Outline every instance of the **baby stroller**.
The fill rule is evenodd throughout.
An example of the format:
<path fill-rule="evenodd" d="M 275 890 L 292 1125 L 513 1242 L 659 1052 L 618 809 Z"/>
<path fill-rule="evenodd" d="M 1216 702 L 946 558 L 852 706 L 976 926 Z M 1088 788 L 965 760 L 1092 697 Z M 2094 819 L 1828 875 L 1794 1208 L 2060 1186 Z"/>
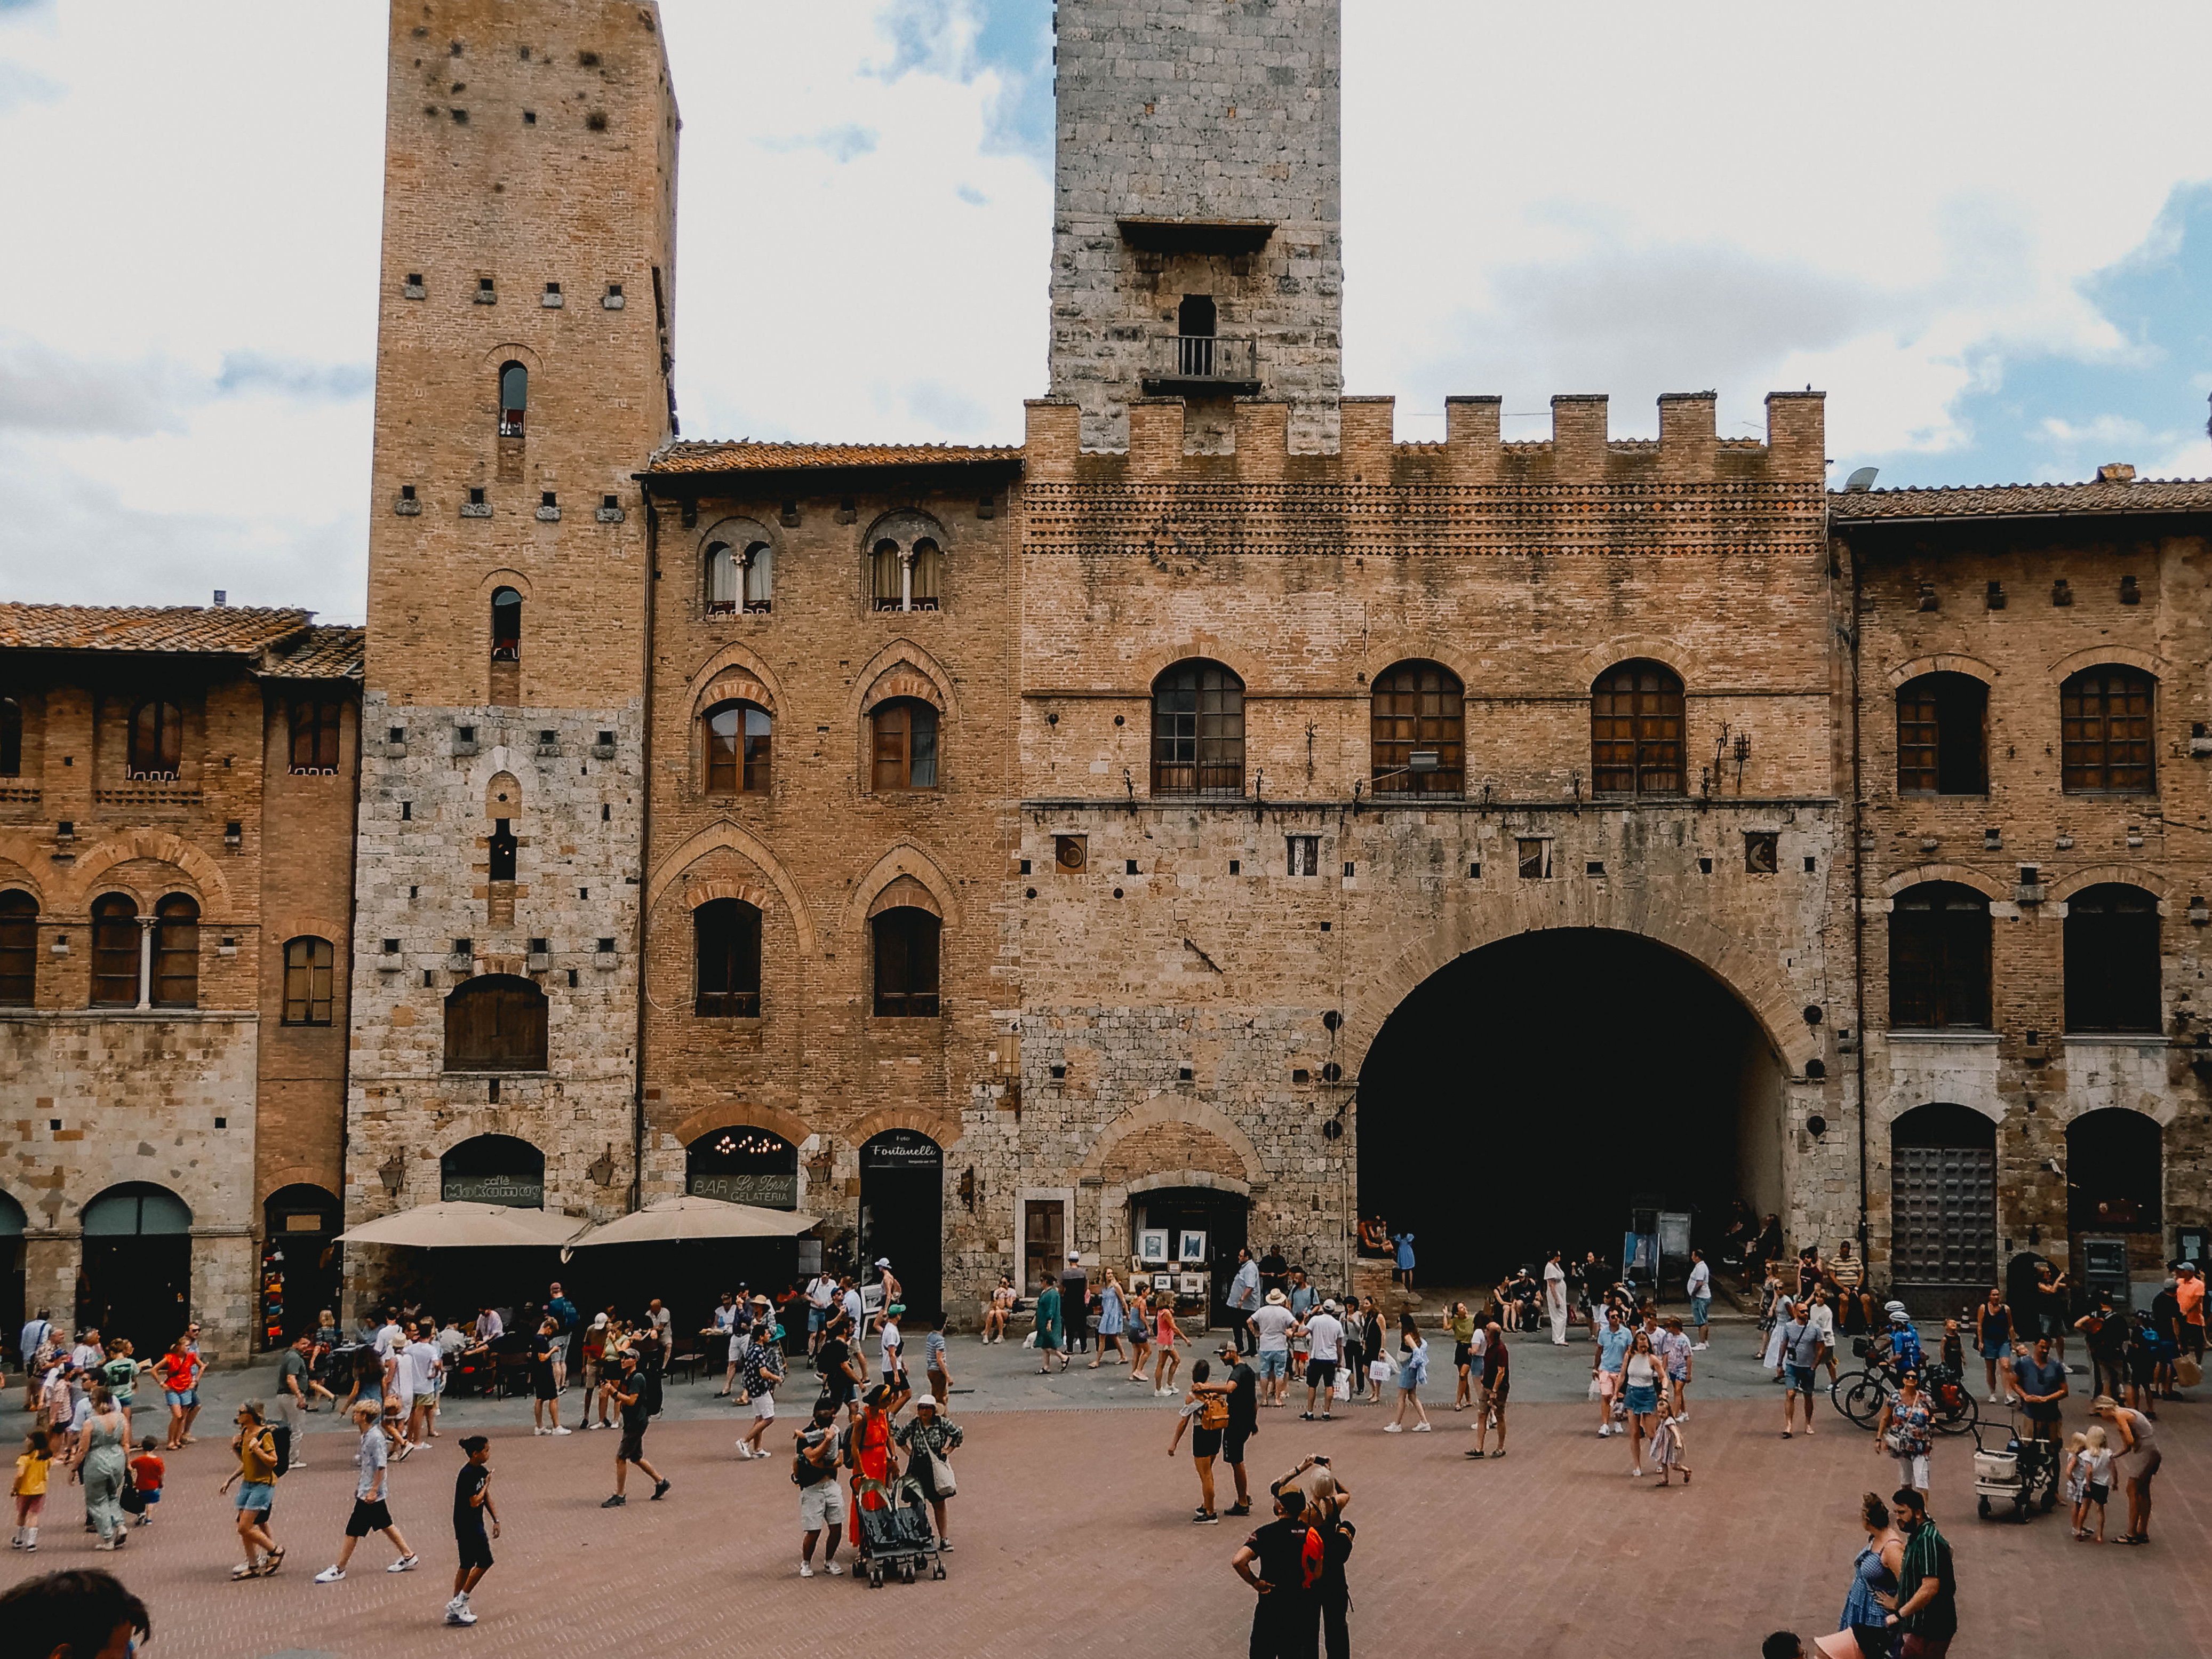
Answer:
<path fill-rule="evenodd" d="M 1988 1519 L 1998 1505 L 2010 1505 L 2014 1519 L 2026 1522 L 2041 1486 L 2041 1511 L 2048 1513 L 2056 1502 L 2059 1472 L 2059 1449 L 2053 1442 L 2019 1437 L 2016 1420 L 2002 1450 L 1993 1451 L 1985 1449 L 1978 1423 L 1972 1429 L 1977 1448 L 1974 1456 L 1974 1480 L 1979 1518 Z"/>
<path fill-rule="evenodd" d="M 930 1568 L 929 1577 L 943 1581 L 947 1576 L 918 1483 L 903 1475 L 888 1483 L 859 1477 L 853 1482 L 859 1524 L 854 1539 L 870 1588 L 880 1588 L 887 1575 L 906 1583 L 915 1583 L 924 1564 Z M 870 1493 L 880 1494 L 884 1501 L 881 1507 L 868 1508 L 866 1499 Z"/>

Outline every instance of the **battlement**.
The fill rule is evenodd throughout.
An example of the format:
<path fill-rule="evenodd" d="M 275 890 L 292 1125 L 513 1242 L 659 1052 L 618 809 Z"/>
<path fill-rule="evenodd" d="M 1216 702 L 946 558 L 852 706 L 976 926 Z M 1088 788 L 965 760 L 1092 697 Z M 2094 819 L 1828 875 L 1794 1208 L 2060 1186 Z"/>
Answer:
<path fill-rule="evenodd" d="M 1661 396 L 1659 439 L 1610 440 L 1605 394 L 1561 394 L 1552 398 L 1553 433 L 1547 440 L 1507 442 L 1501 438 L 1501 398 L 1492 394 L 1447 398 L 1445 440 L 1400 444 L 1394 440 L 1395 397 L 1345 397 L 1341 401 L 1341 440 L 1334 453 L 1293 453 L 1289 442 L 1290 400 L 1247 397 L 1236 399 L 1233 448 L 1200 452 L 1182 397 L 1146 397 L 1129 400 L 1129 444 L 1126 452 L 1083 449 L 1080 410 L 1073 398 L 1048 398 L 1028 402 L 1024 460 L 1028 477 L 1041 483 L 1200 479 L 1316 483 L 1613 483 L 1686 484 L 1728 482 L 1823 484 L 1825 477 L 1824 393 L 1809 392 L 1768 393 L 1765 439 L 1722 439 L 1717 428 L 1717 392 L 1698 392 Z"/>

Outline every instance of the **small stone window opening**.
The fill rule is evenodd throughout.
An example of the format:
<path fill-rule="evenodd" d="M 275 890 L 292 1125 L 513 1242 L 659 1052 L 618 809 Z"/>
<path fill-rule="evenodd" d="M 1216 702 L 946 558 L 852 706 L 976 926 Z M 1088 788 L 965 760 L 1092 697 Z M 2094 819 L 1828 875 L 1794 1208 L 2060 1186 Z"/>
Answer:
<path fill-rule="evenodd" d="M 735 897 L 712 900 L 694 910 L 696 982 L 695 1013 L 701 1018 L 758 1018 L 761 1006 L 762 912 L 756 907 Z"/>
<path fill-rule="evenodd" d="M 1516 842 L 1517 874 L 1521 879 L 1547 880 L 1552 877 L 1552 842 L 1547 838 L 1520 837 Z"/>
<path fill-rule="evenodd" d="M 528 370 L 520 362 L 509 361 L 502 365 L 499 372 L 498 383 L 500 410 L 498 431 L 500 437 L 524 437 L 528 394 Z"/>
<path fill-rule="evenodd" d="M 1744 838 L 1746 869 L 1749 874 L 1777 874 L 1778 864 L 1778 834 L 1775 832 L 1746 832 Z"/>
<path fill-rule="evenodd" d="M 488 504 L 486 489 L 480 487 L 472 487 L 468 489 L 469 504 L 473 507 L 483 507 Z"/>
<path fill-rule="evenodd" d="M 488 842 L 488 878 L 493 882 L 514 883 L 516 879 L 518 841 L 511 830 L 511 819 L 501 818 L 495 821 L 495 830 Z"/>
<path fill-rule="evenodd" d="M 586 115 L 586 123 L 587 130 L 595 132 L 605 132 L 608 126 L 608 118 L 603 111 L 592 111 Z"/>
<path fill-rule="evenodd" d="M 707 793 L 711 795 L 760 794 L 769 789 L 773 720 L 769 711 L 749 702 L 732 701 L 716 705 L 704 715 Z"/>
<path fill-rule="evenodd" d="M 1310 876 L 1318 874 L 1320 837 L 1309 835 L 1286 836 L 1287 873 L 1292 876 Z"/>
<path fill-rule="evenodd" d="M 495 662 L 519 662 L 522 635 L 522 598 L 517 590 L 508 586 L 497 587 L 491 597 L 491 660 Z"/>
<path fill-rule="evenodd" d="M 934 789 L 938 787 L 939 710 L 917 698 L 896 698 L 879 705 L 872 714 L 872 787 L 877 793 Z"/>
<path fill-rule="evenodd" d="M 903 906 L 884 910 L 871 920 L 874 957 L 874 1012 L 878 1018 L 937 1018 L 940 1009 L 939 957 L 942 925 L 939 917 L 917 907 Z"/>
<path fill-rule="evenodd" d="M 526 126 L 534 126 L 537 122 L 537 115 L 535 112 L 531 110 L 526 110 L 522 112 L 523 124 Z"/>

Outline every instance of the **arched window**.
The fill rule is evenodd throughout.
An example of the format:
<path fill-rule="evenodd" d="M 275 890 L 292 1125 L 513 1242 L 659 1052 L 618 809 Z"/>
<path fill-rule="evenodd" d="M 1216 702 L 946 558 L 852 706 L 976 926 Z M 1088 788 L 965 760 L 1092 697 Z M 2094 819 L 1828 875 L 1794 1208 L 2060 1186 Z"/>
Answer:
<path fill-rule="evenodd" d="M 738 1123 L 694 1139 L 687 1150 L 687 1190 L 691 1195 L 787 1211 L 798 1208 L 798 1154 L 793 1143 L 771 1130 Z"/>
<path fill-rule="evenodd" d="M 155 907 L 149 1000 L 155 1006 L 196 1007 L 199 951 L 199 906 L 187 895 L 172 894 L 161 899 Z"/>
<path fill-rule="evenodd" d="M 704 716 L 708 794 L 766 793 L 769 787 L 773 720 L 768 711 L 747 702 L 726 702 L 713 707 Z"/>
<path fill-rule="evenodd" d="M 2155 681 L 2143 671 L 2120 665 L 2101 665 L 2080 672 L 2065 680 L 2061 688 L 2063 789 L 2067 793 L 2150 793 L 2154 787 L 2152 725 Z"/>
<path fill-rule="evenodd" d="M 501 436 L 519 438 L 524 436 L 528 395 L 528 370 L 519 362 L 510 361 L 502 365 L 499 372 L 500 416 L 498 430 Z"/>
<path fill-rule="evenodd" d="M 733 897 L 714 899 L 694 908 L 696 966 L 696 1014 L 708 1018 L 758 1017 L 761 1005 L 762 913 L 755 906 Z"/>
<path fill-rule="evenodd" d="M 933 705 L 916 698 L 894 698 L 879 704 L 871 715 L 872 743 L 872 788 L 878 792 L 935 789 L 938 783 L 939 712 Z"/>
<path fill-rule="evenodd" d="M 2158 1032 L 2161 1028 L 2160 929 L 2155 896 L 2142 889 L 2123 884 L 2102 884 L 2080 890 L 2069 899 L 2063 927 L 2065 1028 L 2068 1032 Z"/>
<path fill-rule="evenodd" d="M 284 949 L 284 1001 L 283 1024 L 289 1025 L 328 1026 L 332 1023 L 334 953 L 331 941 L 314 936 L 301 936 L 287 941 Z"/>
<path fill-rule="evenodd" d="M 767 614 L 771 611 L 774 576 L 774 549 L 767 542 L 757 542 L 748 546 L 744 556 L 742 588 L 744 611 L 749 614 Z"/>
<path fill-rule="evenodd" d="M 1891 1268 L 1896 1291 L 1908 1304 L 1939 1316 L 1984 1294 L 1997 1279 L 1996 1151 L 1995 1125 L 1984 1115 L 1954 1103 L 1930 1103 L 1902 1113 L 1892 1121 Z"/>
<path fill-rule="evenodd" d="M 289 705 L 290 771 L 295 774 L 335 773 L 339 763 L 339 741 L 342 704 L 332 699 L 300 698 Z"/>
<path fill-rule="evenodd" d="M 138 1003 L 141 960 L 140 929 L 135 902 L 127 895 L 110 892 L 96 900 L 92 907 L 91 1001 L 94 1006 L 133 1006 Z"/>
<path fill-rule="evenodd" d="M 20 702 L 12 698 L 0 697 L 0 776 L 14 777 L 21 775 L 22 758 L 23 714 Z"/>
<path fill-rule="evenodd" d="M 706 606 L 708 615 L 735 614 L 739 608 L 743 589 L 742 574 L 737 551 L 726 543 L 714 542 L 706 548 Z"/>
<path fill-rule="evenodd" d="M 871 920 L 874 949 L 874 1013 L 880 1018 L 936 1018 L 939 1012 L 939 952 L 941 924 L 939 917 L 917 907 L 905 905 L 880 912 Z"/>
<path fill-rule="evenodd" d="M 450 1071 L 532 1072 L 548 1069 L 548 1002 L 543 989 L 528 979 L 513 975 L 487 975 L 474 977 L 456 987 L 446 998 L 444 1069 Z"/>
<path fill-rule="evenodd" d="M 876 611 L 898 611 L 906 609 L 903 588 L 904 562 L 897 541 L 885 538 L 877 543 L 870 557 L 872 605 Z"/>
<path fill-rule="evenodd" d="M 523 599 L 519 592 L 509 586 L 495 589 L 490 604 L 491 661 L 519 662 L 522 633 Z"/>
<path fill-rule="evenodd" d="M 2066 1133 L 2069 1229 L 2080 1232 L 2159 1232 L 2162 1226 L 2162 1133 L 2157 1120 L 2128 1108 L 2105 1108 L 2081 1114 L 2069 1123 Z"/>
<path fill-rule="evenodd" d="M 1991 1022 L 1991 927 L 1988 899 L 1977 890 L 1959 884 L 1936 882 L 1909 888 L 1893 899 L 1889 927 L 1889 1024 L 1893 1030 L 1987 1029 Z"/>
<path fill-rule="evenodd" d="M 939 606 L 943 559 L 940 549 L 934 539 L 925 538 L 916 541 L 911 550 L 910 574 L 910 610 L 935 611 Z"/>
<path fill-rule="evenodd" d="M 940 610 L 943 599 L 943 528 L 930 516 L 910 509 L 890 514 L 871 530 L 868 543 L 870 603 L 875 611 L 920 611 Z"/>
<path fill-rule="evenodd" d="M 140 702 L 132 712 L 127 749 L 127 775 L 131 780 L 173 781 L 178 775 L 181 757 L 182 716 L 177 706 L 156 698 Z"/>
<path fill-rule="evenodd" d="M 1463 700 L 1462 681 L 1449 671 L 1431 661 L 1399 664 L 1375 678 L 1370 703 L 1372 789 L 1376 794 L 1456 795 L 1463 789 Z"/>
<path fill-rule="evenodd" d="M 531 1143 L 514 1136 L 487 1133 L 459 1143 L 441 1156 L 440 1195 L 442 1200 L 489 1203 L 512 1207 L 544 1208 L 544 1160 L 543 1153 Z"/>
<path fill-rule="evenodd" d="M 1592 792 L 1601 795 L 1679 795 L 1684 793 L 1684 695 L 1681 679 L 1662 664 L 1648 660 L 1626 662 L 1607 670 L 1592 684 Z"/>
<path fill-rule="evenodd" d="M 1244 684 L 1234 672 L 1218 662 L 1191 659 L 1170 666 L 1155 680 L 1152 690 L 1152 794 L 1243 796 L 1244 782 Z"/>
<path fill-rule="evenodd" d="M 28 1006 L 35 1002 L 38 902 L 31 893 L 17 888 L 0 894 L 0 1006 Z"/>
<path fill-rule="evenodd" d="M 1905 794 L 1979 795 L 1987 793 L 1985 720 L 1988 688 L 1980 679 L 1963 673 L 1942 672 L 1919 676 L 1905 683 L 1897 692 L 1898 789 Z"/>

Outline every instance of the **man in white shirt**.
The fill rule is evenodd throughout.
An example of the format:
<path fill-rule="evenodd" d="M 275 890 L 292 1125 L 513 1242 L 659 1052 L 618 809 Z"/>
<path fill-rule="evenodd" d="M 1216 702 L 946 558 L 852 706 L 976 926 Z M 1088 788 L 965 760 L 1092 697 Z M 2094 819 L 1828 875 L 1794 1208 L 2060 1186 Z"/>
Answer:
<path fill-rule="evenodd" d="M 401 1357 L 411 1386 L 413 1403 L 407 1438 L 421 1443 L 435 1436 L 435 1415 L 442 1365 L 435 1346 L 422 1338 L 421 1327 L 410 1327 L 409 1340 Z"/>
<path fill-rule="evenodd" d="M 1309 1401 L 1301 1420 L 1315 1420 L 1316 1397 L 1321 1406 L 1320 1420 L 1331 1420 L 1335 1375 L 1340 1355 L 1343 1328 L 1338 1316 L 1339 1305 L 1333 1298 L 1326 1300 L 1304 1322 L 1302 1328 L 1310 1347 L 1306 1374 Z"/>
<path fill-rule="evenodd" d="M 1232 1333 L 1241 1350 L 1247 1338 L 1249 1320 L 1260 1306 L 1260 1272 L 1248 1249 L 1239 1249 L 1238 1263 L 1224 1304 L 1237 1318 L 1233 1323 Z"/>
<path fill-rule="evenodd" d="M 1832 1385 L 1837 1381 L 1838 1370 L 1835 1352 L 1834 1311 L 1828 1303 L 1826 1285 L 1816 1285 L 1812 1291 L 1811 1306 L 1805 1317 L 1805 1322 L 1816 1331 L 1826 1350 L 1826 1364 Z"/>
<path fill-rule="evenodd" d="M 866 1319 L 864 1301 L 861 1292 L 849 1274 L 841 1280 L 842 1290 L 841 1299 L 842 1310 L 852 1326 L 848 1340 L 855 1340 L 865 1334 Z"/>
<path fill-rule="evenodd" d="M 1711 1297 L 1711 1273 L 1701 1249 L 1693 1249 L 1691 1253 L 1692 1265 L 1687 1277 L 1686 1291 L 1691 1303 L 1692 1323 L 1694 1328 L 1693 1350 L 1705 1351 L 1708 1346 L 1708 1316 Z"/>
<path fill-rule="evenodd" d="M 1557 1250 L 1550 1254 L 1543 1271 L 1543 1293 L 1546 1309 L 1552 1326 L 1553 1346 L 1565 1346 L 1568 1310 L 1565 1273 Z"/>
<path fill-rule="evenodd" d="M 660 1345 L 664 1365 L 672 1351 L 672 1316 L 658 1297 L 649 1299 L 647 1316 L 653 1337 Z"/>
<path fill-rule="evenodd" d="M 837 1282 L 824 1272 L 818 1271 L 805 1288 L 805 1295 L 808 1304 L 809 1353 L 818 1350 L 830 1310 L 837 1298 Z"/>
<path fill-rule="evenodd" d="M 1246 1322 L 1256 1339 L 1255 1370 L 1259 1381 L 1260 1405 L 1280 1407 L 1286 1391 L 1290 1354 L 1289 1333 L 1297 1322 L 1289 1310 L 1287 1295 L 1279 1289 L 1268 1291 L 1265 1301 Z"/>

